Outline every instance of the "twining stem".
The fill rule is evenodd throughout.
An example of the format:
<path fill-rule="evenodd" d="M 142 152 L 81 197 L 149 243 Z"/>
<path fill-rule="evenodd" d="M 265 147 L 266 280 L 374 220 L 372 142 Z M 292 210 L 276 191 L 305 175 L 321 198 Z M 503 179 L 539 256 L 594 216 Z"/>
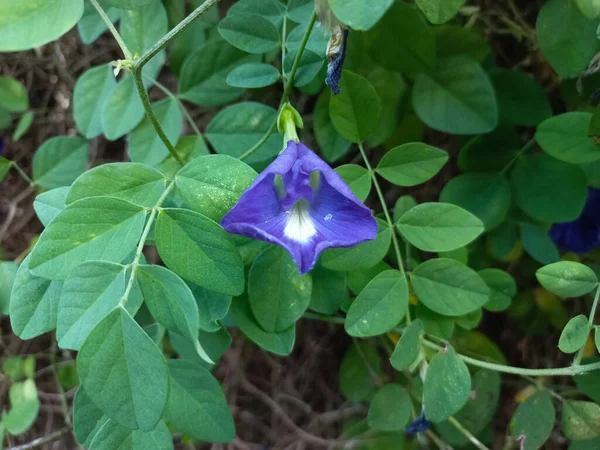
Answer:
<path fill-rule="evenodd" d="M 450 416 L 447 420 L 460 432 L 466 437 L 467 437 L 472 444 L 476 447 L 481 450 L 491 450 L 478 440 L 470 431 L 463 427 L 461 423 L 452 416 Z"/>
<path fill-rule="evenodd" d="M 122 308 L 128 300 L 135 280 L 136 272 L 138 266 L 142 255 L 145 244 L 155 219 L 159 211 L 161 206 L 166 199 L 176 182 L 171 181 L 152 209 L 142 234 L 133 260 L 130 265 L 131 271 L 127 286 L 122 298 L 121 299 L 119 304 Z"/>
<path fill-rule="evenodd" d="M 588 327 L 591 331 L 593 325 L 600 296 L 600 284 L 596 291 L 593 302 L 588 319 Z M 574 366 L 580 365 L 584 350 L 586 349 L 584 345 L 577 353 L 573 363 Z"/>
<path fill-rule="evenodd" d="M 126 60 L 132 60 L 133 58 L 131 53 L 123 39 L 118 32 L 110 19 L 106 14 L 102 7 L 98 4 L 97 0 L 90 0 L 91 3 L 97 11 L 120 47 Z"/>
<path fill-rule="evenodd" d="M 292 89 L 294 80 L 299 67 L 301 58 L 303 54 L 317 19 L 317 16 L 314 10 L 311 18 L 295 59 L 284 89 L 278 109 L 278 114 L 283 105 L 287 102 Z M 271 124 L 269 128 L 260 140 L 252 147 L 239 157 L 240 161 L 247 158 L 251 155 L 266 142 L 275 130 L 277 125 L 277 116 Z M 283 67 L 282 68 L 282 72 L 284 72 Z"/>

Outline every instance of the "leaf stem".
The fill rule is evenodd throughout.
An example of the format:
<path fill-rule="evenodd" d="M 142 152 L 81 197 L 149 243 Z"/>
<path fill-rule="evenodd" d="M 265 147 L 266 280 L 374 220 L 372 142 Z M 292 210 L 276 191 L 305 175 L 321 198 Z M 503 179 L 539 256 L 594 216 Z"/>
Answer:
<path fill-rule="evenodd" d="M 282 106 L 286 103 L 289 97 L 297 71 L 299 67 L 301 58 L 303 54 L 318 16 L 314 10 L 299 49 L 296 55 L 289 77 L 286 81 L 284 91 L 282 95 L 278 109 L 278 114 L 265 134 L 257 143 L 239 157 L 240 161 L 246 159 L 265 143 L 276 129 L 278 116 Z M 282 74 L 284 70 L 282 66 Z"/>
<path fill-rule="evenodd" d="M 119 33 L 114 26 L 112 22 L 103 9 L 96 0 L 90 0 L 91 3 L 97 11 L 113 36 L 121 49 L 126 60 L 132 60 L 133 57 L 131 53 L 123 39 Z"/>
<path fill-rule="evenodd" d="M 588 319 L 588 327 L 591 331 L 593 325 L 600 296 L 600 284 L 596 290 L 591 310 Z M 585 349 L 584 345 L 577 353 L 574 359 L 573 364 L 575 366 L 580 365 L 583 355 Z"/>
<path fill-rule="evenodd" d="M 451 415 L 447 420 L 461 433 L 476 447 L 481 450 L 491 450 L 478 440 L 470 431 L 463 427 L 461 423 Z"/>
<path fill-rule="evenodd" d="M 11 165 L 18 173 L 30 186 L 31 187 L 35 187 L 36 185 L 35 183 L 25 172 L 15 161 L 11 161 Z"/>

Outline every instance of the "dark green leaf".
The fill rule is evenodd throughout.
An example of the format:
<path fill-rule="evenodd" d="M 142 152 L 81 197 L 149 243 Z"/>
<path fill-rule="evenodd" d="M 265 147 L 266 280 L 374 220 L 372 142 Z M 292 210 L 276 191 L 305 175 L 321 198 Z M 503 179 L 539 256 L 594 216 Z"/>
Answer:
<path fill-rule="evenodd" d="M 588 322 L 588 319 L 585 315 L 581 314 L 569 320 L 561 334 L 558 345 L 561 351 L 565 353 L 574 353 L 581 349 L 586 343 L 590 330 L 590 326 Z"/>
<path fill-rule="evenodd" d="M 479 275 L 489 287 L 490 291 L 490 297 L 488 301 L 484 306 L 488 311 L 497 312 L 507 310 L 511 304 L 513 298 L 517 293 L 517 286 L 512 276 L 502 270 L 493 268 L 485 269 L 478 272 Z"/>
<path fill-rule="evenodd" d="M 372 374 L 378 376 L 382 374 L 381 361 L 375 347 L 357 341 L 345 354 L 339 370 L 339 377 L 340 391 L 349 402 L 359 402 L 368 400 L 376 389 L 376 382 Z"/>
<path fill-rule="evenodd" d="M 386 431 L 391 431 L 402 430 L 409 420 L 411 412 L 411 401 L 410 396 L 406 389 L 394 383 L 387 384 L 377 391 L 372 400 L 369 408 L 367 420 L 370 427 L 377 430 Z"/>
<path fill-rule="evenodd" d="M 424 329 L 422 321 L 419 319 L 415 319 L 404 331 L 393 352 L 390 357 L 390 362 L 393 368 L 399 371 L 407 370 L 417 359 L 421 348 L 420 339 Z"/>
<path fill-rule="evenodd" d="M 441 24 L 446 22 L 453 18 L 457 14 L 460 9 L 465 4 L 466 0 L 416 0 L 416 3 L 423 12 L 429 21 L 435 24 Z"/>
<path fill-rule="evenodd" d="M 255 14 L 236 13 L 230 14 L 221 21 L 218 28 L 220 35 L 232 45 L 246 52 L 260 54 L 268 52 L 278 47 L 280 38 L 277 28 L 267 19 L 259 15 Z"/>
<path fill-rule="evenodd" d="M 338 174 L 351 189 L 358 199 L 364 202 L 370 193 L 371 187 L 371 175 L 368 170 L 361 166 L 353 164 L 348 164 L 346 165 L 339 166 L 335 169 Z"/>
<path fill-rule="evenodd" d="M 540 448 L 549 437 L 554 426 L 555 416 L 555 410 L 550 395 L 547 391 L 538 391 L 526 399 L 517 409 L 514 414 L 510 424 L 510 432 L 513 437 L 521 440 L 521 447 L 525 450 L 536 450 Z"/>
<path fill-rule="evenodd" d="M 280 74 L 276 67 L 269 64 L 261 63 L 248 63 L 237 67 L 228 74 L 226 80 L 229 85 L 238 88 L 262 88 L 276 83 L 280 78 Z"/>

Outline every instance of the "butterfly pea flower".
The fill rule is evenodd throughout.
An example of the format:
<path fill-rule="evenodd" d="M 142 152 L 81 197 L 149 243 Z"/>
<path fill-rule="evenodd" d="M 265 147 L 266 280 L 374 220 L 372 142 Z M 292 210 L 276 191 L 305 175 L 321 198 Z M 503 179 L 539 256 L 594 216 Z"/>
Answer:
<path fill-rule="evenodd" d="M 564 250 L 580 254 L 586 253 L 595 249 L 600 243 L 600 189 L 589 188 L 587 200 L 583 210 L 579 217 L 573 221 L 564 223 L 557 223 L 553 225 L 550 231 L 550 236 L 554 242 Z"/>
<path fill-rule="evenodd" d="M 330 88 L 333 94 L 336 95 L 340 93 L 340 89 L 339 84 L 341 77 L 346 54 L 347 42 L 349 31 L 345 25 L 335 16 L 329 4 L 329 0 L 315 0 L 315 6 L 317 15 L 325 30 L 331 31 L 331 35 L 327 49 L 328 67 L 327 72 L 326 83 Z"/>
<path fill-rule="evenodd" d="M 303 144 L 289 139 L 285 149 L 256 179 L 252 185 L 243 193 L 238 202 L 223 218 L 221 224 L 229 232 L 269 242 L 285 248 L 298 266 L 300 274 L 306 273 L 314 267 L 321 252 L 329 248 L 350 247 L 375 238 L 377 234 L 377 224 L 370 210 L 354 195 L 349 187 L 333 169 Z"/>
<path fill-rule="evenodd" d="M 425 410 L 423 407 L 421 414 L 408 425 L 404 429 L 405 434 L 411 434 L 424 432 L 428 430 L 431 426 L 431 422 L 425 418 Z"/>

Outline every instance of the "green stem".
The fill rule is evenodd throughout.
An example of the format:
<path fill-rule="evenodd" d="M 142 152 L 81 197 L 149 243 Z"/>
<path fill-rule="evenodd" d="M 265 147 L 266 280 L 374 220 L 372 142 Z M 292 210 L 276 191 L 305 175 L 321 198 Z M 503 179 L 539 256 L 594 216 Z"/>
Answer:
<path fill-rule="evenodd" d="M 35 187 L 35 183 L 25 172 L 15 161 L 11 161 L 11 165 L 18 173 L 30 186 L 31 187 Z"/>
<path fill-rule="evenodd" d="M 299 67 L 301 58 L 304 52 L 317 18 L 316 12 L 314 10 L 295 59 L 288 79 L 286 80 L 284 91 L 282 95 L 278 110 L 278 114 L 282 107 L 287 101 L 289 97 L 297 71 Z M 276 129 L 278 116 L 277 116 L 263 137 L 251 148 L 239 157 L 240 161 L 246 159 L 265 143 Z M 283 67 L 281 72 L 284 72 Z"/>
<path fill-rule="evenodd" d="M 600 286 L 598 286 L 594 298 L 591 310 L 588 319 L 588 327 L 591 331 L 593 325 L 600 296 Z M 585 348 L 585 346 L 578 351 L 576 356 L 574 359 L 573 365 L 579 365 L 581 362 Z"/>
<path fill-rule="evenodd" d="M 471 443 L 476 447 L 481 450 L 491 450 L 480 442 L 476 437 L 460 424 L 460 422 L 456 420 L 453 416 L 449 416 L 448 420 L 451 424 L 461 432 L 464 436 L 468 438 Z"/>
<path fill-rule="evenodd" d="M 528 141 L 514 157 L 508 163 L 502 170 L 499 174 L 504 175 L 512 166 L 522 155 L 525 152 L 534 146 L 536 142 L 535 138 L 533 138 Z"/>
<path fill-rule="evenodd" d="M 159 211 L 161 206 L 166 199 L 175 184 L 173 180 L 167 187 L 152 209 L 144 229 L 133 260 L 130 265 L 131 271 L 126 289 L 120 301 L 119 305 L 123 308 L 129 298 L 135 279 L 136 270 L 139 264 L 145 245 L 147 239 L 155 219 Z"/>
<path fill-rule="evenodd" d="M 112 22 L 103 9 L 98 3 L 97 0 L 90 0 L 91 3 L 97 11 L 113 36 L 121 49 L 126 60 L 132 60 L 133 57 L 126 44 L 123 39 L 114 26 Z"/>
<path fill-rule="evenodd" d="M 286 51 L 286 45 L 287 23 L 287 16 L 284 16 L 283 20 L 282 33 L 281 53 L 282 53 L 281 57 L 281 61 L 282 73 L 284 72 L 283 68 L 284 68 L 285 57 Z M 285 79 L 285 74 L 283 77 L 284 81 Z"/>

